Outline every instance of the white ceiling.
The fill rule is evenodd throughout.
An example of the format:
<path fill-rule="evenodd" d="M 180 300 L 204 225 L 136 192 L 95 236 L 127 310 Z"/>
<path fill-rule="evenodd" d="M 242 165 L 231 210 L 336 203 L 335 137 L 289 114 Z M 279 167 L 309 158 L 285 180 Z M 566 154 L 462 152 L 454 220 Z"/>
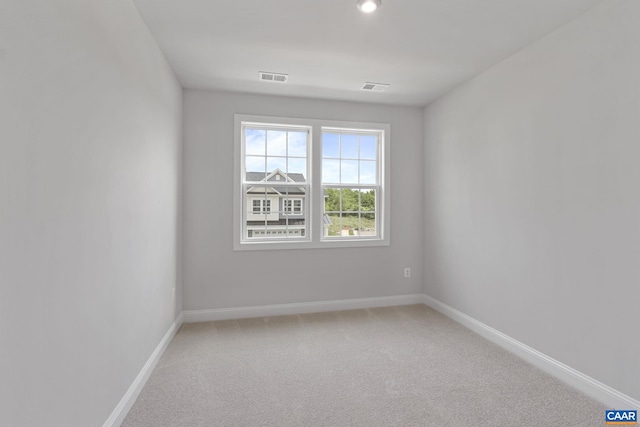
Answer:
<path fill-rule="evenodd" d="M 421 106 L 540 38 L 596 5 L 603 0 L 384 0 L 380 9 L 370 16 L 358 12 L 353 0 L 133 0 L 184 87 L 356 101 Z M 285 84 L 258 81 L 258 71 L 289 73 L 289 81 Z M 387 92 L 365 92 L 360 89 L 365 81 L 391 84 Z"/>

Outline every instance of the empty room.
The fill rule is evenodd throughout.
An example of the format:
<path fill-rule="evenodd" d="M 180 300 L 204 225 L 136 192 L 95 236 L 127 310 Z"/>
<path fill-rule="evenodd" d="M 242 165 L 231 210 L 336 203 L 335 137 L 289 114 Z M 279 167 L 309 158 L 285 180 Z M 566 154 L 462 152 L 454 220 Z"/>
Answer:
<path fill-rule="evenodd" d="M 0 427 L 275 426 L 570 426 L 637 425 L 640 393 L 640 5 L 637 0 L 339 0 L 310 1 L 122 0 L 0 0 Z"/>

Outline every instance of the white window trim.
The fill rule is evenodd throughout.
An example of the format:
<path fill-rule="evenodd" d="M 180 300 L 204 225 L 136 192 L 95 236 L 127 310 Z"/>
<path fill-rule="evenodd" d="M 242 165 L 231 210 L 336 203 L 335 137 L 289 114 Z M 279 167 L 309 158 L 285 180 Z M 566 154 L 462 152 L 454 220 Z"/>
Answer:
<path fill-rule="evenodd" d="M 254 250 L 301 249 L 367 247 L 390 246 L 390 241 L 390 132 L 390 124 L 376 123 L 292 118 L 239 114 L 234 114 L 234 172 L 233 229 L 234 251 Z M 305 236 L 305 240 L 293 239 L 289 241 L 243 241 L 242 236 L 243 225 L 241 172 L 242 168 L 242 141 L 241 126 L 243 122 L 259 123 L 267 125 L 300 126 L 310 128 L 311 150 L 309 160 L 309 175 L 307 179 L 311 189 L 303 204 L 303 212 L 306 212 L 305 220 L 309 225 L 309 236 Z M 381 141 L 379 164 L 381 178 L 379 199 L 379 236 L 375 238 L 368 237 L 359 237 L 339 239 L 323 239 L 324 227 L 322 219 L 323 203 L 322 197 L 316 196 L 322 193 L 321 179 L 322 145 L 322 129 L 329 128 L 369 131 L 374 130 L 383 131 Z"/>

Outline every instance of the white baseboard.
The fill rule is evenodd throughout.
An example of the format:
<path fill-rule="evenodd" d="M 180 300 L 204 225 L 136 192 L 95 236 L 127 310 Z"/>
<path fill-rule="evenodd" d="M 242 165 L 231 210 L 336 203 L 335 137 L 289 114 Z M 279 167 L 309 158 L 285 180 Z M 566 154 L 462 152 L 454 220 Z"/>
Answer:
<path fill-rule="evenodd" d="M 179 329 L 183 322 L 183 314 L 181 313 L 168 330 L 147 361 L 123 397 L 102 427 L 119 427 L 122 423 L 136 400 L 162 355 Z"/>
<path fill-rule="evenodd" d="M 184 319 L 185 323 L 247 318 L 297 314 L 357 309 L 414 304 L 424 304 L 424 294 L 412 294 L 406 295 L 326 301 L 302 303 L 281 304 L 218 309 L 200 310 L 193 310 L 183 311 Z"/>
<path fill-rule="evenodd" d="M 640 401 L 634 399 L 542 353 L 459 311 L 427 295 L 424 295 L 424 304 L 436 310 L 503 348 L 515 354 L 530 363 L 605 405 L 610 408 L 623 409 L 633 409 L 640 410 Z"/>

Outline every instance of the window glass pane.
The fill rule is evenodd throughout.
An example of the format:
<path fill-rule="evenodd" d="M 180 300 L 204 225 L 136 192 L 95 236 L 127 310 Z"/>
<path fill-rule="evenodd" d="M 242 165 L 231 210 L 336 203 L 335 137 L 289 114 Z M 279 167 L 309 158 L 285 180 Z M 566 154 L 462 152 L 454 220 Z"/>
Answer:
<path fill-rule="evenodd" d="M 377 137 L 374 135 L 361 135 L 360 138 L 360 159 L 366 159 L 377 160 Z"/>
<path fill-rule="evenodd" d="M 325 213 L 334 212 L 338 212 L 341 210 L 340 206 L 340 190 L 333 188 L 327 188 L 324 192 L 325 197 L 324 198 L 324 209 Z"/>
<path fill-rule="evenodd" d="M 307 141 L 307 132 L 288 132 L 288 156 L 302 157 L 306 157 L 307 153 L 307 149 L 306 145 Z"/>
<path fill-rule="evenodd" d="M 351 237 L 359 235 L 360 225 L 360 219 L 358 213 L 343 213 L 342 224 L 342 237 Z"/>
<path fill-rule="evenodd" d="M 334 212 L 330 213 L 325 213 L 325 220 L 324 225 L 325 223 L 324 237 L 339 237 L 341 234 L 341 216 L 340 212 Z"/>
<path fill-rule="evenodd" d="M 364 212 L 372 212 L 376 210 L 376 197 L 375 190 L 371 189 L 372 190 L 361 190 L 360 195 L 360 200 L 361 210 Z"/>
<path fill-rule="evenodd" d="M 296 158 L 288 158 L 288 166 L 287 173 L 289 174 L 289 178 L 293 179 L 296 182 L 302 182 L 306 181 L 306 173 L 307 163 L 306 159 Z"/>
<path fill-rule="evenodd" d="M 282 184 L 286 183 L 286 178 L 284 172 L 280 170 L 278 173 L 279 169 L 275 169 L 276 173 L 270 173 L 270 175 L 267 181 L 271 184 L 269 185 L 274 185 L 274 187 L 269 187 L 268 186 L 269 191 L 274 192 L 274 191 L 281 192 L 282 188 L 275 187 L 276 186 Z"/>
<path fill-rule="evenodd" d="M 323 159 L 322 164 L 322 183 L 340 183 L 340 160 L 331 160 Z"/>
<path fill-rule="evenodd" d="M 353 238 L 359 236 L 376 236 L 376 193 L 374 189 L 360 189 L 344 188 L 340 189 L 332 188 L 325 188 L 324 195 L 323 237 L 330 237 Z"/>
<path fill-rule="evenodd" d="M 359 236 L 376 236 L 376 214 L 373 212 L 365 212 L 361 214 L 361 226 L 359 232 Z"/>
<path fill-rule="evenodd" d="M 341 158 L 358 159 L 358 135 L 348 134 L 342 134 L 340 139 L 341 153 Z"/>
<path fill-rule="evenodd" d="M 360 161 L 360 169 L 359 174 L 360 180 L 358 181 L 362 184 L 377 184 L 376 173 L 376 161 Z"/>
<path fill-rule="evenodd" d="M 256 238 L 263 237 L 267 228 L 267 215 L 261 214 L 257 215 L 251 215 L 251 218 L 248 218 L 246 224 L 247 234 L 246 232 L 247 238 Z"/>
<path fill-rule="evenodd" d="M 245 129 L 245 153 L 248 155 L 265 155 L 265 136 L 266 134 L 264 130 L 250 129 Z"/>
<path fill-rule="evenodd" d="M 297 218 L 292 216 L 286 219 L 286 225 L 277 230 L 282 232 L 280 237 L 284 236 L 287 238 L 301 238 L 306 236 L 305 218 Z"/>
<path fill-rule="evenodd" d="M 282 212 L 287 215 L 302 215 L 304 209 L 305 189 L 303 188 L 295 187 L 289 186 L 291 187 L 284 188 L 281 192 L 281 200 Z"/>
<path fill-rule="evenodd" d="M 276 131 L 269 130 L 267 133 L 267 155 L 272 156 L 286 156 L 287 138 L 287 132 L 283 131 Z"/>
<path fill-rule="evenodd" d="M 290 199 L 285 201 L 284 206 L 284 211 L 286 214 L 293 215 L 298 215 L 302 214 L 302 200 L 300 199 Z"/>
<path fill-rule="evenodd" d="M 359 190 L 355 189 L 341 189 L 341 197 L 342 201 L 341 210 L 344 212 L 359 212 L 360 201 L 359 197 L 360 195 Z"/>
<path fill-rule="evenodd" d="M 303 215 L 296 214 L 297 210 L 296 206 L 302 206 L 302 201 L 298 199 L 299 205 L 292 199 L 290 204 L 293 208 L 293 213 L 285 217 L 281 217 L 272 211 L 269 213 L 254 215 L 247 219 L 246 226 L 246 238 L 251 239 L 265 239 L 304 238 L 306 235 L 306 220 Z"/>
<path fill-rule="evenodd" d="M 265 157 L 252 156 L 248 156 L 245 158 L 246 180 L 249 181 L 260 181 L 264 179 L 266 175 L 267 170 L 266 169 Z"/>
<path fill-rule="evenodd" d="M 339 189 L 327 188 L 324 192 L 324 204 L 323 227 L 323 236 L 338 236 L 340 232 L 340 199 L 341 193 Z"/>
<path fill-rule="evenodd" d="M 322 153 L 323 157 L 340 158 L 339 143 L 339 135 L 330 133 L 323 133 L 322 138 Z"/>
<path fill-rule="evenodd" d="M 271 174 L 272 173 L 278 169 L 282 172 L 286 172 L 286 157 L 267 157 L 267 163 L 266 170 L 267 174 Z"/>
<path fill-rule="evenodd" d="M 350 184 L 358 184 L 358 160 L 341 160 L 341 171 L 340 182 Z"/>

